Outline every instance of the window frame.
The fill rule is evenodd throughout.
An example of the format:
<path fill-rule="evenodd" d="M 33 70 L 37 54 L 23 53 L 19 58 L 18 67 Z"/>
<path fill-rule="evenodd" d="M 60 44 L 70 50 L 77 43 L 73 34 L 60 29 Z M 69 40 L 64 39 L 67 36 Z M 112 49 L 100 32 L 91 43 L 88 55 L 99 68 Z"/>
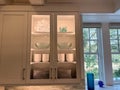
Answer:
<path fill-rule="evenodd" d="M 112 51 L 112 48 L 111 49 L 110 51 L 111 51 L 111 59 L 112 59 L 112 63 L 113 63 L 113 55 L 118 55 L 119 54 L 120 55 L 120 33 L 119 32 L 120 32 L 120 24 L 110 24 L 110 27 L 109 27 L 109 32 L 113 29 L 113 30 L 118 30 L 116 31 L 117 33 L 116 33 L 116 36 L 117 38 L 116 39 L 114 38 L 114 39 L 111 39 L 111 33 L 109 33 L 110 34 L 110 46 L 113 47 L 111 46 L 111 40 L 116 40 L 117 41 L 117 44 L 116 45 L 118 46 L 118 50 L 117 51 Z M 120 83 L 120 77 L 119 80 L 116 80 L 115 77 L 113 76 L 113 80 L 115 84 Z M 113 64 L 112 64 L 112 70 L 114 70 L 114 68 L 113 68 Z M 114 71 L 113 72 L 114 73 Z M 113 74 L 114 75 L 114 74 Z"/>
<path fill-rule="evenodd" d="M 98 74 L 99 76 L 98 76 L 99 78 L 98 79 L 100 79 L 102 77 L 102 75 L 100 75 L 100 72 L 103 72 L 101 71 L 100 66 L 102 66 L 102 64 L 100 60 L 101 58 L 103 58 L 101 54 L 103 52 L 101 51 L 102 45 L 101 44 L 102 44 L 102 38 L 101 38 L 102 36 L 101 36 L 101 29 L 102 29 L 100 22 L 99 24 L 95 23 L 94 24 L 92 23 L 92 24 L 91 23 L 88 23 L 83 25 L 83 30 L 84 28 L 97 28 L 98 30 L 97 30 L 96 36 L 97 36 L 97 39 L 93 39 L 93 41 L 96 41 L 97 42 L 97 51 L 96 52 L 84 52 L 84 55 L 87 54 L 89 55 L 91 54 L 91 55 L 97 55 L 98 56 Z M 83 41 L 86 40 L 90 42 L 91 40 L 90 39 L 84 39 L 84 37 L 83 37 Z M 95 80 L 95 83 L 97 84 L 98 80 Z M 90 33 L 90 30 L 89 30 L 89 33 Z M 89 37 L 90 37 L 90 34 L 89 34 Z M 83 33 L 84 34 L 84 33 Z M 99 43 L 98 42 L 99 42 Z M 90 46 L 89 46 L 90 47 Z M 90 51 L 90 50 L 89 50 Z"/>

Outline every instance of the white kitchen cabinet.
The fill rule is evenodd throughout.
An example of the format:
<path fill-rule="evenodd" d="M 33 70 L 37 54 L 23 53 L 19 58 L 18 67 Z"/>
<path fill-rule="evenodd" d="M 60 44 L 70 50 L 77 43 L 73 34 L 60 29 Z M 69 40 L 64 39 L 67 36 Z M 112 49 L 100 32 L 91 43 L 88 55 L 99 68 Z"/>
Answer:
<path fill-rule="evenodd" d="M 0 12 L 0 84 L 10 85 L 13 84 L 17 85 L 18 84 L 24 84 L 25 82 L 25 77 L 26 59 L 27 55 L 26 57 L 27 37 L 27 14 L 24 12 Z"/>
<path fill-rule="evenodd" d="M 84 86 L 84 81 L 83 56 L 83 52 L 82 47 L 83 49 L 82 34 L 82 27 L 78 27 L 82 24 L 80 20 L 81 20 L 81 18 L 77 12 L 31 12 L 29 14 L 29 37 L 30 39 L 28 43 L 29 43 L 29 58 L 27 62 L 27 83 L 32 84 L 80 84 Z"/>

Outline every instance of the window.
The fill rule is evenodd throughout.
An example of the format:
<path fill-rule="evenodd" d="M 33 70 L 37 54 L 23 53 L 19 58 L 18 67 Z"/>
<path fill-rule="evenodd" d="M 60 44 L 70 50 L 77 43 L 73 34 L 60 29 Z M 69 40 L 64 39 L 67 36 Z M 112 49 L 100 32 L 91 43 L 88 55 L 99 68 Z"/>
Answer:
<path fill-rule="evenodd" d="M 111 28 L 110 29 L 110 40 L 111 48 L 112 62 L 113 74 L 113 78 L 115 82 L 116 82 L 120 81 L 120 28 L 113 27 Z"/>
<path fill-rule="evenodd" d="M 83 29 L 83 33 L 84 45 L 84 57 L 85 63 L 84 61 L 85 65 L 85 71 L 86 73 L 90 72 L 94 73 L 94 77 L 95 79 L 99 79 L 99 47 L 98 42 L 99 44 L 99 40 L 100 34 L 99 36 L 100 32 L 99 34 L 100 28 L 92 27 L 86 27 L 88 28 L 84 27 Z"/>

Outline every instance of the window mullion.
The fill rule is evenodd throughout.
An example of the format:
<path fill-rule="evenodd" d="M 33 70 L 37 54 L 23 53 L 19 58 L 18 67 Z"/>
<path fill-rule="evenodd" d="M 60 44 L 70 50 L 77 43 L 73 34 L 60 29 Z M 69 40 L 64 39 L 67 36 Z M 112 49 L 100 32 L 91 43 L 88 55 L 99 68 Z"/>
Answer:
<path fill-rule="evenodd" d="M 90 27 L 89 29 L 89 51 L 91 54 L 91 45 L 90 40 L 91 42 L 90 33 Z"/>
<path fill-rule="evenodd" d="M 119 32 L 117 28 L 117 36 L 118 46 L 118 50 L 119 54 L 120 52 L 119 46 L 120 48 L 119 41 Z"/>

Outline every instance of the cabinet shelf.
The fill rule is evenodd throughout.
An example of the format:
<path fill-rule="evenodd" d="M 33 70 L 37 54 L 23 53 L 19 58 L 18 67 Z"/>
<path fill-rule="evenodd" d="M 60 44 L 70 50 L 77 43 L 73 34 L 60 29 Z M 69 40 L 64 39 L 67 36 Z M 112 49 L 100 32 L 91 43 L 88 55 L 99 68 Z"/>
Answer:
<path fill-rule="evenodd" d="M 34 53 L 49 53 L 50 51 L 50 49 L 32 49 L 30 50 Z M 75 49 L 58 49 L 58 53 L 74 53 L 75 51 Z"/>
<path fill-rule="evenodd" d="M 37 63 L 35 62 L 31 62 L 30 64 L 32 69 L 46 69 L 50 67 L 50 63 L 48 62 L 41 62 Z M 68 69 L 75 68 L 76 64 L 76 62 L 58 62 L 57 65 L 58 68 L 63 68 Z"/>
<path fill-rule="evenodd" d="M 71 34 L 72 35 L 76 33 L 72 32 L 58 32 L 58 34 Z"/>
<path fill-rule="evenodd" d="M 50 53 L 50 50 L 48 49 L 31 49 L 31 52 L 34 53 L 47 53 L 45 54 Z"/>
<path fill-rule="evenodd" d="M 31 62 L 30 64 L 32 69 L 46 69 L 50 67 L 50 63 L 48 62 L 41 62 L 37 63 L 35 62 Z"/>
<path fill-rule="evenodd" d="M 64 61 L 66 62 L 59 62 L 57 63 L 62 65 L 63 64 L 70 64 L 68 65 L 72 64 L 76 64 L 75 60 L 74 62 L 70 62 Z"/>
<path fill-rule="evenodd" d="M 75 70 L 76 66 L 76 62 L 61 62 L 63 63 L 59 62 L 61 63 L 57 63 L 57 67 L 63 69 L 69 69 L 74 68 Z"/>
<path fill-rule="evenodd" d="M 46 35 L 50 35 L 50 32 L 32 32 L 31 35 L 34 36 L 41 36 Z"/>
<path fill-rule="evenodd" d="M 32 32 L 31 35 L 37 36 L 38 35 L 50 35 L 50 32 Z M 59 32 L 57 33 L 59 37 L 60 36 L 62 35 L 62 36 L 64 35 L 67 36 L 65 35 L 69 36 L 70 35 L 71 36 L 76 34 L 72 32 L 68 32 L 62 33 L 64 32 Z"/>
<path fill-rule="evenodd" d="M 72 32 L 58 32 L 57 35 L 60 36 L 66 36 L 67 35 L 68 36 L 72 36 L 76 34 Z"/>
<path fill-rule="evenodd" d="M 75 51 L 75 49 L 58 49 L 58 53 L 74 53 Z"/>

